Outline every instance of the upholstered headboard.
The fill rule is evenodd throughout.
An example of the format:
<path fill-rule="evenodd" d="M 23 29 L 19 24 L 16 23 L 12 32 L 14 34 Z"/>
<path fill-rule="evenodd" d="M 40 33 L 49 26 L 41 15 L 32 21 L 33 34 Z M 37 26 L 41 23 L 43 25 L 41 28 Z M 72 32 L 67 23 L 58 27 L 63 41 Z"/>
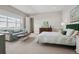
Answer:
<path fill-rule="evenodd" d="M 79 23 L 74 23 L 66 25 L 67 30 L 68 29 L 72 29 L 77 30 L 79 31 Z"/>
<path fill-rule="evenodd" d="M 79 6 L 75 7 L 75 8 L 71 10 L 71 15 L 70 13 L 71 19 L 70 18 L 71 22 L 71 23 L 66 25 L 67 30 L 68 29 L 72 29 L 77 30 L 79 31 Z"/>

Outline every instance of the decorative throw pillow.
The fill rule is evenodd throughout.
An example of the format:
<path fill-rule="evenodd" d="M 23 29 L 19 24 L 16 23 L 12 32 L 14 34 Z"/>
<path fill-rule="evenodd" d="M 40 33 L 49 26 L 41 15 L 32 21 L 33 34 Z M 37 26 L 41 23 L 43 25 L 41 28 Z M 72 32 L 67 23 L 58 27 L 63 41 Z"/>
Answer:
<path fill-rule="evenodd" d="M 76 37 L 76 36 L 78 33 L 78 31 L 76 31 L 70 36 L 72 37 Z"/>
<path fill-rule="evenodd" d="M 74 32 L 74 30 L 72 29 L 67 29 L 66 37 L 67 36 L 71 36 Z"/>
<path fill-rule="evenodd" d="M 62 34 L 65 35 L 66 35 L 67 31 L 62 31 Z"/>

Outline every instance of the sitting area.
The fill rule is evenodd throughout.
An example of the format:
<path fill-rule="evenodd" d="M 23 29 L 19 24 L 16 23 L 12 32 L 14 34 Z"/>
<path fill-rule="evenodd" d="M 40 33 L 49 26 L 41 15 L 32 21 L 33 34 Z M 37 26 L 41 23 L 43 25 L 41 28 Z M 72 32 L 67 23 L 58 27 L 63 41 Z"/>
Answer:
<path fill-rule="evenodd" d="M 28 30 L 22 29 L 18 30 L 14 30 L 8 29 L 10 30 L 0 30 L 0 34 L 1 33 L 5 34 L 5 39 L 8 41 L 15 41 L 22 37 L 27 36 L 30 34 L 26 31 Z"/>

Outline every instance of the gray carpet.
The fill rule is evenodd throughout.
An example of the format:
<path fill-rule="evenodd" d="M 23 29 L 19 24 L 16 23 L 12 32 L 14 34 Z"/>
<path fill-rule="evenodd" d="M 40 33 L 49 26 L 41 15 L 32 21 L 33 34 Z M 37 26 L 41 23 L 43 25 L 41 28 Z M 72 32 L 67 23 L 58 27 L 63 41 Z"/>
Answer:
<path fill-rule="evenodd" d="M 35 42 L 34 43 L 34 39 L 35 38 L 31 37 L 29 38 L 25 40 L 24 41 L 22 37 L 20 40 L 13 42 L 6 42 L 6 53 L 9 54 L 74 54 L 75 53 L 75 49 L 72 47 L 60 45 L 50 44 L 39 44 Z"/>

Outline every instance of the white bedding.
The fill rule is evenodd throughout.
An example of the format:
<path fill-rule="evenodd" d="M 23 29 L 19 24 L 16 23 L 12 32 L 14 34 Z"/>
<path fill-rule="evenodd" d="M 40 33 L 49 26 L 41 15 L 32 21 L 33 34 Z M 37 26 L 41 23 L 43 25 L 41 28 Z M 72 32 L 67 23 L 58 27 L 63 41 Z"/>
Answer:
<path fill-rule="evenodd" d="M 64 35 L 63 35 L 59 32 L 43 32 L 37 36 L 36 39 L 39 43 L 48 43 L 57 44 L 61 44 L 66 45 L 75 46 L 75 41 L 76 41 L 74 37 L 68 37 Z"/>

